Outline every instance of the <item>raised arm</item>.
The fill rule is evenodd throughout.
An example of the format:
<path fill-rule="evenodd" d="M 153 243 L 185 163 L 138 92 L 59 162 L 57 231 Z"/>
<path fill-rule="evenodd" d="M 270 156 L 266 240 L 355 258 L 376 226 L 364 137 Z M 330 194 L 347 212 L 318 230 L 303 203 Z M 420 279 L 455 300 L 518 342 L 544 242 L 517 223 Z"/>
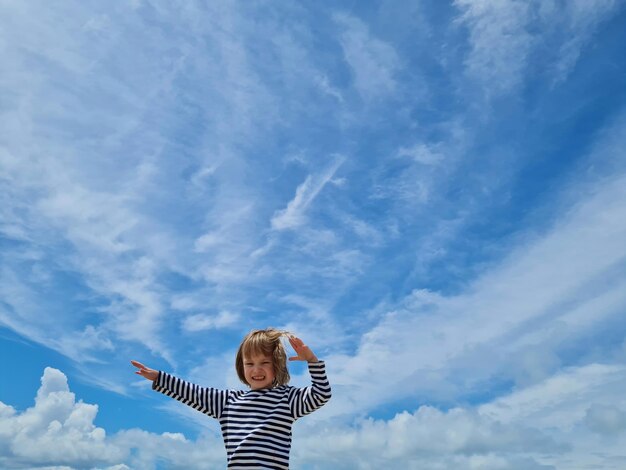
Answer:
<path fill-rule="evenodd" d="M 289 360 L 294 361 L 307 361 L 310 375 L 311 375 L 312 385 L 304 388 L 293 388 L 290 398 L 290 407 L 293 417 L 297 419 L 310 413 L 318 409 L 331 399 L 331 388 L 325 370 L 325 363 L 319 360 L 309 347 L 304 344 L 302 340 L 296 337 L 292 337 L 289 341 L 296 352 L 297 356 L 290 357 Z"/>
<path fill-rule="evenodd" d="M 294 336 L 290 336 L 289 341 L 291 345 L 294 349 L 297 355 L 297 356 L 288 357 L 290 361 L 301 361 L 314 362 L 318 362 L 318 358 L 316 356 L 306 344 L 299 338 Z"/>
<path fill-rule="evenodd" d="M 131 361 L 132 364 L 139 369 L 135 373 L 142 376 L 147 379 L 152 381 L 152 389 L 162 393 L 186 404 L 199 411 L 215 418 L 219 418 L 221 414 L 228 397 L 228 391 L 206 387 L 202 387 L 185 381 L 165 372 L 151 369 L 136 361 Z"/>

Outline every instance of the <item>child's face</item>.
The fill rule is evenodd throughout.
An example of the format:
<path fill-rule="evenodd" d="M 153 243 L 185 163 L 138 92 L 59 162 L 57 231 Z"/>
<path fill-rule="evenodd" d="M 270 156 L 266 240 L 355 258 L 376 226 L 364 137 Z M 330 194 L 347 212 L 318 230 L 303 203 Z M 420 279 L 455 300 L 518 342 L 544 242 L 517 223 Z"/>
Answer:
<path fill-rule="evenodd" d="M 253 390 L 272 387 L 275 376 L 273 362 L 271 356 L 259 354 L 260 355 L 243 356 L 244 374 L 247 382 Z"/>

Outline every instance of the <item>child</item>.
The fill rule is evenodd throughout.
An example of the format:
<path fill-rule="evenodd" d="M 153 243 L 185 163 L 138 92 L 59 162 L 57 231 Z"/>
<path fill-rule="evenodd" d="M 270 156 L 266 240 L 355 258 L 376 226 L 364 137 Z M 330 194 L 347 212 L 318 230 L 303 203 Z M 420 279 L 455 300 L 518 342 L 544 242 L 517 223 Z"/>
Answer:
<path fill-rule="evenodd" d="M 130 362 L 139 369 L 136 373 L 152 381 L 152 388 L 178 400 L 206 414 L 219 420 L 226 449 L 229 469 L 288 469 L 292 425 L 295 420 L 312 412 L 324 405 L 331 398 L 331 391 L 325 371 L 325 366 L 302 340 L 285 332 L 270 328 L 263 330 L 254 330 L 243 339 L 236 356 L 236 370 L 241 381 L 249 386 L 251 390 L 220 390 L 191 384 L 164 372 L 151 369 L 136 361 Z M 297 355 L 289 358 L 290 361 L 307 361 L 312 383 L 310 387 L 298 388 L 287 385 L 290 378 L 286 362 L 286 353 L 281 339 L 286 334 Z"/>

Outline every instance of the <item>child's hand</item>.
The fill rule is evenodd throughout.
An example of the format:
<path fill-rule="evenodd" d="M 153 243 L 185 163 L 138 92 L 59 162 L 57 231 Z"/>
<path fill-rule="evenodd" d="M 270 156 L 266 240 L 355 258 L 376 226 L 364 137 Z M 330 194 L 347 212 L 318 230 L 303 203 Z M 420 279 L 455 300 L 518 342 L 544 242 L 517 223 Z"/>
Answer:
<path fill-rule="evenodd" d="M 290 361 L 297 361 L 318 362 L 318 359 L 308 346 L 305 345 L 302 340 L 294 336 L 290 336 L 289 341 L 292 346 L 297 354 L 297 356 L 288 357 Z"/>
<path fill-rule="evenodd" d="M 154 381 L 158 376 L 158 371 L 151 369 L 136 361 L 132 360 L 131 361 L 132 364 L 140 370 L 134 372 L 149 380 Z"/>

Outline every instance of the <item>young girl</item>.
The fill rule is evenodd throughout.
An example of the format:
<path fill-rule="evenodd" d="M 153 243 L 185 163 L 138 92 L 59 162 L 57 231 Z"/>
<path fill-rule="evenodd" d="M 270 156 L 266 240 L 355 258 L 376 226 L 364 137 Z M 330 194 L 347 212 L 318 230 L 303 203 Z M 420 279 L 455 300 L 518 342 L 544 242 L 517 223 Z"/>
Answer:
<path fill-rule="evenodd" d="M 136 361 L 130 362 L 139 369 L 136 373 L 153 382 L 152 388 L 178 400 L 206 414 L 219 420 L 226 449 L 229 469 L 288 469 L 292 425 L 295 420 L 312 412 L 324 405 L 331 398 L 331 389 L 326 375 L 324 362 L 319 360 L 311 350 L 301 339 L 279 330 L 270 328 L 263 330 L 254 330 L 243 339 L 236 356 L 236 370 L 241 381 L 249 386 L 250 390 L 220 390 L 191 384 L 164 372 L 151 369 Z M 290 377 L 287 367 L 287 357 L 281 339 L 286 334 L 297 355 L 289 358 L 290 361 L 307 361 L 312 383 L 310 387 L 298 388 L 287 385 Z"/>

